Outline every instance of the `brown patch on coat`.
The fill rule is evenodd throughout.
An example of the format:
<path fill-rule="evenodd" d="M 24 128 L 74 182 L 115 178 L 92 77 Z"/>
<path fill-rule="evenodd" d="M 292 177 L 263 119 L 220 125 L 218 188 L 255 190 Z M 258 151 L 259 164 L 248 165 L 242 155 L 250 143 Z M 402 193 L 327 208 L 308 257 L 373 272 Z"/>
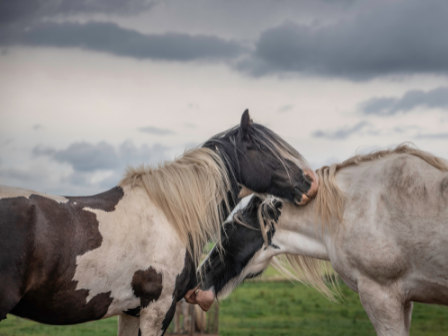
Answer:
<path fill-rule="evenodd" d="M 161 294 L 163 288 L 162 283 L 162 274 L 157 273 L 154 268 L 150 267 L 146 270 L 140 270 L 135 272 L 131 285 L 133 290 L 136 297 L 140 298 L 141 302 L 141 308 L 145 308 L 152 302 L 158 300 Z"/>
<path fill-rule="evenodd" d="M 95 214 L 82 209 L 86 208 L 113 211 L 124 195 L 122 188 L 116 187 L 102 194 L 86 197 L 66 197 L 70 201 L 61 204 L 49 198 L 32 194 L 28 199 L 24 197 L 9 198 L 0 200 L 0 231 L 8 232 L 8 235 L 0 235 L 0 264 L 5 272 L 1 271 L 0 278 L 3 292 L 15 292 L 20 300 L 8 313 L 44 323 L 61 325 L 79 323 L 100 319 L 105 315 L 112 300 L 109 292 L 96 295 L 87 304 L 86 300 L 90 290 L 76 290 L 77 281 L 72 281 L 76 270 L 76 257 L 101 246 L 102 238 L 98 228 L 99 224 Z M 16 265 L 20 265 L 19 269 L 14 269 Z M 0 301 L 0 309 L 4 304 Z"/>

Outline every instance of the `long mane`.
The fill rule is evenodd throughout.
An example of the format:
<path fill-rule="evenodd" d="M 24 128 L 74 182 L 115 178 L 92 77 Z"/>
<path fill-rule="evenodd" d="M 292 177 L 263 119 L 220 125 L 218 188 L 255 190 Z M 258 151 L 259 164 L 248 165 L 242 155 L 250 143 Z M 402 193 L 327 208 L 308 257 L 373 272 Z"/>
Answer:
<path fill-rule="evenodd" d="M 332 301 L 336 301 L 335 293 L 326 285 L 326 277 L 335 288 L 333 277 L 327 275 L 331 275 L 331 266 L 329 262 L 310 257 L 285 253 L 274 257 L 271 262 L 271 265 L 287 278 L 293 280 L 309 285 L 315 288 Z M 271 227 L 276 225 L 279 216 L 282 210 L 277 210 L 274 204 L 276 197 L 268 196 L 258 208 L 257 217 L 266 246 L 268 242 L 267 232 Z M 247 225 L 241 221 L 241 217 L 236 214 L 234 219 L 238 224 Z M 263 197 L 261 194 L 259 197 Z"/>
<path fill-rule="evenodd" d="M 418 157 L 434 167 L 442 171 L 448 171 L 448 163 L 444 160 L 424 151 L 414 148 L 410 144 L 404 143 L 392 149 L 378 151 L 365 155 L 356 155 L 340 163 L 323 167 L 317 170 L 319 178 L 319 190 L 315 202 L 315 208 L 316 224 L 320 222 L 322 229 L 330 223 L 330 218 L 336 217 L 342 224 L 344 201 L 344 194 L 339 188 L 336 181 L 336 173 L 346 167 L 357 165 L 364 162 L 377 160 L 395 154 L 409 154 Z M 315 288 L 331 300 L 335 300 L 336 296 L 341 294 L 338 290 L 334 293 L 327 285 L 324 280 L 326 277 L 330 282 L 331 287 L 335 288 L 336 285 L 331 276 L 331 265 L 326 261 L 320 260 L 315 258 L 289 254 L 283 254 L 273 258 L 272 265 L 283 274 L 290 278 L 309 285 Z M 262 216 L 259 216 L 259 221 L 262 228 L 272 224 L 272 219 L 269 215 L 269 212 L 263 209 Z M 268 199 L 261 205 L 266 208 L 272 208 Z"/>
<path fill-rule="evenodd" d="M 207 148 L 198 148 L 196 149 L 188 150 L 180 157 L 172 161 L 164 162 L 155 167 L 148 166 L 128 167 L 125 176 L 120 182 L 120 186 L 129 185 L 144 188 L 150 198 L 159 209 L 163 211 L 169 222 L 175 230 L 191 255 L 197 267 L 201 256 L 203 247 L 209 240 L 220 241 L 220 226 L 223 219 L 228 210 L 227 194 L 230 189 L 230 181 L 225 164 L 220 155 Z"/>

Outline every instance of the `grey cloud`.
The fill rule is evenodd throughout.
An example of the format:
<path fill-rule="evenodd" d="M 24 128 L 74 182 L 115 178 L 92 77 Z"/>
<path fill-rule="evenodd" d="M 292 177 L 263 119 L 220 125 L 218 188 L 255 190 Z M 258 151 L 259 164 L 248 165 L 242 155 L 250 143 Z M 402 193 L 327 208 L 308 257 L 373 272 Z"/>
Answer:
<path fill-rule="evenodd" d="M 406 133 L 411 130 L 420 130 L 421 128 L 421 127 L 414 125 L 406 125 L 404 126 L 398 126 L 393 128 L 393 131 L 396 133 Z"/>
<path fill-rule="evenodd" d="M 196 110 L 200 109 L 200 108 L 199 104 L 195 103 L 189 103 L 188 106 L 190 109 L 194 109 Z"/>
<path fill-rule="evenodd" d="M 196 129 L 197 127 L 195 124 L 191 123 L 184 123 L 184 125 L 183 123 L 184 127 L 192 129 Z"/>
<path fill-rule="evenodd" d="M 23 164 L 5 165 L 0 165 L 0 184 L 11 185 L 55 194 L 72 195 L 85 195 L 99 193 L 118 184 L 124 173 L 127 165 L 154 164 L 169 158 L 168 148 L 158 144 L 151 146 L 145 145 L 137 146 L 129 140 L 117 146 L 104 142 L 94 144 L 86 142 L 80 142 L 74 143 L 60 150 L 41 145 L 34 148 L 31 154 L 39 156 L 38 160 L 32 160 Z M 63 169 L 56 163 L 66 163 L 73 169 Z M 51 161 L 45 163 L 45 156 Z"/>
<path fill-rule="evenodd" d="M 39 124 L 36 124 L 31 128 L 36 131 L 41 130 L 44 128 L 43 126 Z"/>
<path fill-rule="evenodd" d="M 448 109 L 448 87 L 440 87 L 435 89 L 427 91 L 417 90 L 413 90 L 406 92 L 401 98 L 385 97 L 377 97 L 360 104 L 361 111 L 365 114 L 371 114 L 383 116 L 387 116 L 394 115 L 400 112 L 406 113 L 417 107 L 435 108 Z"/>
<path fill-rule="evenodd" d="M 15 23 L 23 23 L 51 16 L 59 15 L 90 14 L 100 13 L 105 14 L 135 14 L 150 9 L 155 5 L 155 1 L 141 0 L 97 0 L 93 1 L 89 0 L 35 0 L 31 1 L 25 0 L 17 0 L 7 1 L 0 1 L 0 23 L 4 24 Z"/>
<path fill-rule="evenodd" d="M 117 148 L 105 142 L 101 142 L 97 144 L 93 144 L 85 142 L 77 142 L 72 144 L 65 149 L 57 150 L 53 148 L 40 145 L 33 148 L 32 154 L 36 156 L 47 156 L 61 163 L 68 163 L 74 170 L 78 174 L 72 178 L 85 179 L 87 174 L 99 170 L 113 170 L 120 171 L 120 175 L 127 165 L 132 165 L 148 163 L 156 163 L 166 158 L 167 147 L 157 144 L 151 147 L 144 145 L 140 147 L 135 146 L 132 142 L 127 141 L 118 146 Z"/>
<path fill-rule="evenodd" d="M 278 111 L 281 113 L 287 112 L 292 110 L 294 106 L 289 104 L 290 105 L 285 105 L 279 108 Z"/>
<path fill-rule="evenodd" d="M 363 121 L 351 126 L 346 126 L 342 128 L 336 130 L 328 131 L 318 130 L 312 133 L 312 137 L 313 136 L 317 138 L 324 138 L 332 140 L 343 140 L 349 137 L 354 134 L 359 132 L 369 125 L 369 123 Z"/>
<path fill-rule="evenodd" d="M 448 139 L 448 132 L 446 133 L 429 133 L 419 134 L 415 136 L 415 139 L 425 139 L 440 140 L 444 140 Z"/>
<path fill-rule="evenodd" d="M 156 144 L 151 147 L 145 144 L 140 147 L 135 146 L 132 142 L 126 141 L 118 147 L 117 153 L 122 166 L 144 164 L 153 164 L 161 161 L 167 158 L 167 152 L 169 148 L 160 144 Z"/>
<path fill-rule="evenodd" d="M 31 181 L 35 178 L 36 178 L 36 174 L 29 172 L 19 168 L 1 167 L 0 170 L 0 178 L 8 180 L 12 179 L 14 180 L 18 180 L 26 182 Z"/>
<path fill-rule="evenodd" d="M 143 127 L 139 128 L 139 130 L 140 132 L 152 134 L 157 135 L 167 135 L 174 134 L 174 132 L 170 130 L 166 129 L 156 128 L 158 127 L 146 126 L 148 127 Z"/>
<path fill-rule="evenodd" d="M 356 80 L 368 80 L 379 76 L 427 73 L 448 74 L 448 40 L 445 33 L 448 29 L 448 3 L 444 0 L 433 0 L 423 1 L 414 0 L 385 3 L 381 2 L 370 2 L 370 8 L 365 9 L 353 17 L 327 26 L 310 25 L 306 26 L 293 23 L 286 23 L 262 33 L 251 56 L 238 63 L 236 69 L 255 76 L 275 74 L 295 74 L 340 77 Z"/>
<path fill-rule="evenodd" d="M 36 145 L 32 150 L 32 154 L 35 156 L 50 156 L 55 154 L 57 150 L 52 147 L 40 145 Z"/>
<path fill-rule="evenodd" d="M 62 23 L 46 22 L 31 25 L 25 30 L 21 29 L 9 34 L 8 33 L 0 34 L 0 44 L 7 45 L 14 45 L 18 44 L 36 46 L 50 46 L 64 48 L 72 47 L 112 54 L 118 56 L 124 56 L 139 59 L 146 59 L 176 61 L 211 60 L 230 59 L 239 55 L 245 50 L 240 44 L 213 36 L 203 35 L 190 35 L 182 33 L 143 34 L 133 30 L 122 28 L 115 23 L 99 22 L 89 22 L 84 24 L 74 23 Z"/>
<path fill-rule="evenodd" d="M 102 169 L 115 169 L 119 164 L 118 157 L 114 148 L 110 145 L 104 142 L 101 142 L 95 145 L 84 142 L 72 143 L 67 149 L 57 151 L 53 157 L 57 161 L 63 163 L 69 163 L 75 171 L 92 171 Z"/>
<path fill-rule="evenodd" d="M 6 146 L 10 144 L 14 141 L 12 138 L 8 138 L 10 139 L 7 139 L 1 142 L 0 145 L 2 146 Z"/>

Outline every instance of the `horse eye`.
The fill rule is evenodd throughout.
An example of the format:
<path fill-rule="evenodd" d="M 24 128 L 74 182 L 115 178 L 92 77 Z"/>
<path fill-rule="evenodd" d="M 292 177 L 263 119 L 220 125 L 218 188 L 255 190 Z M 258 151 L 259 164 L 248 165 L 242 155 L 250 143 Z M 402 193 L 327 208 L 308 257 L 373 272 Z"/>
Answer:
<path fill-rule="evenodd" d="M 263 151 L 267 148 L 262 144 L 260 144 L 260 150 Z"/>

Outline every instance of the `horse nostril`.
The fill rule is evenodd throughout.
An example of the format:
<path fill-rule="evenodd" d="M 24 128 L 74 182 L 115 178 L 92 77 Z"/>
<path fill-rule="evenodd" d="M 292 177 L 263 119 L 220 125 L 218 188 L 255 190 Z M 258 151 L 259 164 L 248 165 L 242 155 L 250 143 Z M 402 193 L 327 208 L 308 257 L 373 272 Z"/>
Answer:
<path fill-rule="evenodd" d="M 313 178 L 308 174 L 304 174 L 305 180 L 311 183 L 313 183 Z"/>

